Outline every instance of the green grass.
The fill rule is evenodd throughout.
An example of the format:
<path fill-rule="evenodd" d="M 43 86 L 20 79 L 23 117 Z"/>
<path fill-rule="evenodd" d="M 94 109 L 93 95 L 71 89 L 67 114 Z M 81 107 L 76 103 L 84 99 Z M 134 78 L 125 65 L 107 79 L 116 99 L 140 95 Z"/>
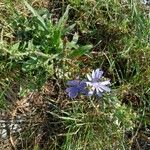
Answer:
<path fill-rule="evenodd" d="M 145 131 L 150 128 L 149 116 L 150 98 L 150 44 L 149 40 L 150 30 L 149 6 L 144 6 L 138 1 L 130 0 L 126 1 L 120 0 L 68 0 L 59 2 L 55 1 L 47 3 L 43 1 L 21 1 L 15 1 L 3 0 L 0 4 L 0 87 L 0 106 L 1 110 L 13 111 L 18 105 L 17 101 L 21 101 L 28 98 L 31 93 L 35 93 L 36 97 L 31 97 L 31 101 L 44 102 L 34 106 L 35 110 L 30 108 L 30 113 L 43 120 L 39 123 L 28 123 L 25 130 L 20 135 L 21 139 L 14 145 L 19 149 L 32 149 L 36 150 L 40 149 L 51 150 L 55 149 L 70 150 L 94 150 L 117 149 L 122 150 L 129 149 L 133 149 L 140 135 L 141 130 L 146 135 Z M 100 67 L 104 72 L 105 77 L 111 79 L 111 93 L 105 95 L 98 101 L 80 97 L 74 100 L 70 100 L 65 94 L 66 82 L 79 76 L 83 77 L 92 70 Z M 33 117 L 29 115 L 31 122 Z M 37 139 L 40 135 L 40 140 Z"/>

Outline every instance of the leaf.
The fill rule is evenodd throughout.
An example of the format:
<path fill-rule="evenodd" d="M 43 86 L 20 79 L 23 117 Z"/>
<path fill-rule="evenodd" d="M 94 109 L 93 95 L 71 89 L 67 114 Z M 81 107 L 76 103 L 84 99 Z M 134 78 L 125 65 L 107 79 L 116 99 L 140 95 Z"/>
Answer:
<path fill-rule="evenodd" d="M 74 44 L 77 44 L 78 40 L 79 37 L 77 33 L 75 33 L 71 42 Z"/>
<path fill-rule="evenodd" d="M 78 39 L 79 37 L 77 33 L 75 33 L 71 42 L 67 42 L 66 45 L 67 48 L 70 49 L 76 49 L 76 51 L 79 47 L 78 43 L 77 45 Z"/>
<path fill-rule="evenodd" d="M 24 63 L 23 62 L 22 69 L 24 71 L 31 71 L 31 70 L 36 68 L 37 67 L 38 59 L 37 57 L 31 57 L 31 58 Z"/>
<path fill-rule="evenodd" d="M 69 49 L 73 49 L 77 50 L 79 47 L 80 46 L 72 42 L 67 42 L 66 47 Z"/>
<path fill-rule="evenodd" d="M 20 42 L 16 43 L 13 45 L 12 46 L 10 49 L 10 54 L 12 55 L 20 52 L 18 51 L 20 43 L 18 43 Z"/>
<path fill-rule="evenodd" d="M 68 33 L 76 26 L 76 23 L 75 23 L 71 25 L 62 31 L 63 34 Z"/>
<path fill-rule="evenodd" d="M 46 26 L 44 19 L 38 14 L 36 10 L 31 7 L 27 2 L 28 1 L 23 0 L 23 1 L 27 8 L 31 11 L 33 15 L 37 17 L 37 18 L 40 22 L 42 26 L 46 29 L 47 29 Z"/>
<path fill-rule="evenodd" d="M 68 5 L 65 12 L 61 18 L 59 20 L 58 24 L 58 28 L 62 30 L 68 18 L 68 14 L 69 12 L 70 6 Z"/>
<path fill-rule="evenodd" d="M 69 56 L 69 57 L 73 58 L 74 57 L 81 56 L 88 53 L 92 48 L 94 46 L 90 45 L 84 45 L 86 46 L 82 46 L 72 52 Z"/>

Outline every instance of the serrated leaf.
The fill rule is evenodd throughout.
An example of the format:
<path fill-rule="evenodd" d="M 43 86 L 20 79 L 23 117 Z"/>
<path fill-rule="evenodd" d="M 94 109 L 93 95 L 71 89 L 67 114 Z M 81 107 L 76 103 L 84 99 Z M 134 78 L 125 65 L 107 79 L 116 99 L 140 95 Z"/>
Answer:
<path fill-rule="evenodd" d="M 22 70 L 24 71 L 28 71 L 36 68 L 36 66 L 38 62 L 38 61 L 37 57 L 31 57 L 30 59 L 25 62 L 22 66 Z"/>
<path fill-rule="evenodd" d="M 37 11 L 30 6 L 27 1 L 23 0 L 23 1 L 27 8 L 31 11 L 33 15 L 37 17 L 37 18 L 40 22 L 42 26 L 46 29 L 46 26 L 44 20 L 37 12 Z"/>
<path fill-rule="evenodd" d="M 81 56 L 88 53 L 92 48 L 94 46 L 90 45 L 87 45 L 80 47 L 72 52 L 69 56 L 69 57 L 73 58 L 74 57 Z"/>
<path fill-rule="evenodd" d="M 76 25 L 76 23 L 75 23 L 71 25 L 62 31 L 63 34 L 68 33 L 72 30 L 73 30 L 73 29 Z"/>
<path fill-rule="evenodd" d="M 79 47 L 80 46 L 72 42 L 67 42 L 66 47 L 69 49 L 76 49 L 76 51 Z"/>
<path fill-rule="evenodd" d="M 68 18 L 68 14 L 69 12 L 70 6 L 68 5 L 65 12 L 61 18 L 59 20 L 58 24 L 58 28 L 62 30 L 63 26 L 64 28 L 65 22 L 66 22 Z"/>
<path fill-rule="evenodd" d="M 11 48 L 10 46 L 10 54 L 12 54 L 12 55 L 20 52 L 18 51 L 20 43 L 18 43 L 20 42 L 16 43 L 13 45 L 12 46 Z"/>

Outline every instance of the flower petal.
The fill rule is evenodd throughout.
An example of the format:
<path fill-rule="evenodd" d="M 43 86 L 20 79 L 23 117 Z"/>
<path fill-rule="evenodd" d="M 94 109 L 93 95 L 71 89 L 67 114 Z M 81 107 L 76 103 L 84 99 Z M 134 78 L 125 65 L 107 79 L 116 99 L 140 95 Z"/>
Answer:
<path fill-rule="evenodd" d="M 92 90 L 88 92 L 88 96 L 92 96 L 94 94 L 94 90 L 93 92 Z"/>
<path fill-rule="evenodd" d="M 97 91 L 103 93 L 101 92 L 105 92 L 104 91 L 99 84 L 99 87 L 98 86 Z"/>
<path fill-rule="evenodd" d="M 90 75 L 88 74 L 87 73 L 87 77 L 89 81 L 92 81 L 92 79 Z"/>
<path fill-rule="evenodd" d="M 87 86 L 91 86 L 93 84 L 90 82 L 86 82 L 86 84 Z"/>
<path fill-rule="evenodd" d="M 78 88 L 80 93 L 85 94 L 87 94 L 87 91 L 86 86 L 87 88 L 86 80 L 82 80 L 79 85 Z"/>
<path fill-rule="evenodd" d="M 102 93 L 100 92 L 95 93 L 100 97 L 102 97 Z"/>
<path fill-rule="evenodd" d="M 110 80 L 105 81 L 101 82 L 102 85 L 110 85 Z"/>
<path fill-rule="evenodd" d="M 69 87 L 71 88 L 67 88 L 66 91 L 67 93 L 68 91 L 68 96 L 71 98 L 75 98 L 78 94 L 78 89 L 74 87 Z"/>
<path fill-rule="evenodd" d="M 112 90 L 110 88 L 104 85 L 100 85 L 100 88 L 107 92 L 110 92 Z"/>
<path fill-rule="evenodd" d="M 95 78 L 99 78 L 99 69 L 96 69 L 95 72 Z"/>
<path fill-rule="evenodd" d="M 96 69 L 95 73 L 96 71 L 96 78 L 100 79 L 102 77 L 103 73 L 103 71 L 101 71 L 98 69 Z"/>
<path fill-rule="evenodd" d="M 92 73 L 92 79 L 95 79 L 96 71 L 93 70 Z"/>
<path fill-rule="evenodd" d="M 72 86 L 77 86 L 79 84 L 79 80 L 71 80 L 73 81 L 69 81 L 68 80 L 67 85 Z"/>
<path fill-rule="evenodd" d="M 103 71 L 99 71 L 98 75 L 97 76 L 99 77 L 96 77 L 100 79 L 102 77 L 103 73 Z"/>
<path fill-rule="evenodd" d="M 80 87 L 85 88 L 86 86 L 86 80 L 82 80 L 79 84 Z"/>

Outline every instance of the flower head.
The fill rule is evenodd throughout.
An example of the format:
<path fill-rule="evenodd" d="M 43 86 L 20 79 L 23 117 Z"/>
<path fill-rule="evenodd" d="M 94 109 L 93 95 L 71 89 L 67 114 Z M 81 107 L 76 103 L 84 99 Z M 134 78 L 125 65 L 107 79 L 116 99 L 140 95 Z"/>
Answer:
<path fill-rule="evenodd" d="M 87 94 L 86 85 L 86 83 L 83 79 L 82 81 L 78 80 L 71 80 L 73 81 L 68 81 L 67 85 L 71 86 L 70 87 L 66 89 L 66 91 L 68 94 L 70 98 L 75 98 L 79 93 L 86 94 Z"/>
<path fill-rule="evenodd" d="M 93 69 L 92 74 L 91 76 L 87 74 L 87 77 L 89 81 L 87 82 L 86 83 L 89 88 L 89 90 L 88 95 L 91 96 L 95 93 L 97 94 L 95 95 L 102 96 L 102 93 L 105 92 L 109 92 L 112 90 L 107 86 L 110 85 L 110 80 L 103 81 L 99 80 L 102 78 L 103 73 L 104 72 L 99 70 L 99 69 L 97 69 L 94 71 Z"/>

